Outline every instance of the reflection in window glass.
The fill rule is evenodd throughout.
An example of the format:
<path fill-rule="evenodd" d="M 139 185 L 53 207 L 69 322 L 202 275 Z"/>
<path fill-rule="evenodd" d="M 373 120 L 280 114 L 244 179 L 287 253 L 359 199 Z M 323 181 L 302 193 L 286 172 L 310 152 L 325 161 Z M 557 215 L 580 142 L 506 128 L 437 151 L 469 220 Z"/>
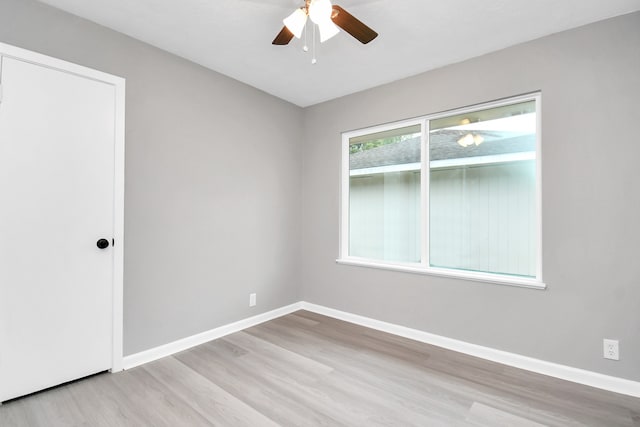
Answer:
<path fill-rule="evenodd" d="M 355 137 L 349 140 L 349 255 L 354 257 L 401 262 L 420 262 L 420 211 L 421 125 L 415 125 L 378 133 Z"/>

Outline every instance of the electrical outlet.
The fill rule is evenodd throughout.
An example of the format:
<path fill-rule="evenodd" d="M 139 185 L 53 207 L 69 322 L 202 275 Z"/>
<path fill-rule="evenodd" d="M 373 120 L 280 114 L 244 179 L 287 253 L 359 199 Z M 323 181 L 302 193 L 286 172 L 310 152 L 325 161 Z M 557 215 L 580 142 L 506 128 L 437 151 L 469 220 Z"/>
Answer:
<path fill-rule="evenodd" d="M 256 293 L 251 293 L 249 296 L 249 306 L 252 307 L 256 305 Z"/>
<path fill-rule="evenodd" d="M 604 359 L 619 360 L 619 340 L 605 339 L 603 341 L 603 345 Z"/>

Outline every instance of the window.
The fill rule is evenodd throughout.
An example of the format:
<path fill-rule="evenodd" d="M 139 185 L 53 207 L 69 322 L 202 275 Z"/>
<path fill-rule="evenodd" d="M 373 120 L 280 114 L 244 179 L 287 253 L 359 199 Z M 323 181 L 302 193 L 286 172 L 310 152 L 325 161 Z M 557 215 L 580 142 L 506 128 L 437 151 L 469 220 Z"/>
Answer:
<path fill-rule="evenodd" d="M 421 134 L 421 125 L 417 124 L 387 131 L 351 138 L 349 145 L 349 254 L 356 257 L 389 261 L 410 262 L 420 262 L 420 228 Z"/>
<path fill-rule="evenodd" d="M 339 262 L 395 269 L 533 287 L 544 287 L 541 276 L 539 121 L 540 95 L 535 94 L 397 123 L 343 134 L 343 168 L 341 250 Z"/>

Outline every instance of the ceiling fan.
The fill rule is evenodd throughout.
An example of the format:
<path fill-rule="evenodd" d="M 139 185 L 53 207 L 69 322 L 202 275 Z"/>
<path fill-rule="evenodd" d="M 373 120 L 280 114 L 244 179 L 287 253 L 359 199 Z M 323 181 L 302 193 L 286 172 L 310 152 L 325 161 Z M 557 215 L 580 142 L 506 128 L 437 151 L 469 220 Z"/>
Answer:
<path fill-rule="evenodd" d="M 297 9 L 283 21 L 285 25 L 272 42 L 275 45 L 286 45 L 295 37 L 300 38 L 307 22 L 307 18 L 310 18 L 312 22 L 318 26 L 320 37 L 320 42 L 323 42 L 339 33 L 338 26 L 365 45 L 377 37 L 378 33 L 373 30 L 352 15 L 340 6 L 331 4 L 330 0 L 305 0 L 305 5 Z"/>

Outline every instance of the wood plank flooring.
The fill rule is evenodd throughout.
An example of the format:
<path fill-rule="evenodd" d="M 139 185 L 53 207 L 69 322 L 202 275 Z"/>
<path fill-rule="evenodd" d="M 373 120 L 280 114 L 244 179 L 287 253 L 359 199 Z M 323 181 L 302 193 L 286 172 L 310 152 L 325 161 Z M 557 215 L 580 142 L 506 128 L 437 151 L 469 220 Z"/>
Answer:
<path fill-rule="evenodd" d="M 266 426 L 619 426 L 640 427 L 640 400 L 512 368 L 304 311 L 299 311 L 140 367 L 116 374 L 101 374 L 0 405 L 0 426 L 92 426 Z"/>

